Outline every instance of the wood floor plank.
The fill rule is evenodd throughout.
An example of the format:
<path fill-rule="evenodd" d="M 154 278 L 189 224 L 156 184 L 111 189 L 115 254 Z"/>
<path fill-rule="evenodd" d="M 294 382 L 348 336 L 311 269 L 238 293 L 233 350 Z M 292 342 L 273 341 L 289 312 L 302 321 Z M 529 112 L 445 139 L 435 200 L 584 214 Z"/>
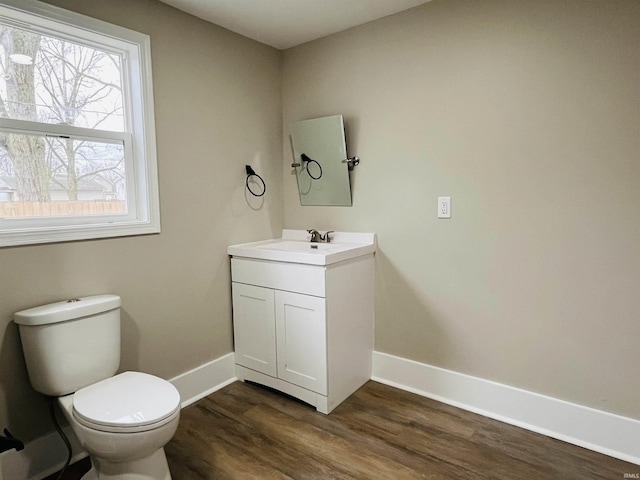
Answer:
<path fill-rule="evenodd" d="M 283 444 L 300 451 L 305 451 L 308 456 L 316 459 L 318 463 L 324 463 L 355 478 L 369 479 L 381 475 L 385 478 L 422 478 L 422 475 L 389 458 L 382 457 L 362 448 L 362 443 L 356 443 L 304 421 L 298 420 L 263 406 L 256 406 L 247 413 L 253 420 L 256 426 L 262 429 L 270 435 L 279 439 Z"/>
<path fill-rule="evenodd" d="M 189 410 L 190 416 L 194 418 L 197 425 L 201 425 L 208 421 L 213 425 L 218 425 L 212 435 L 203 442 L 214 447 L 222 447 L 227 451 L 235 451 L 237 455 L 246 459 L 246 466 L 254 465 L 259 472 L 255 472 L 257 478 L 264 473 L 265 468 L 278 470 L 284 477 L 290 472 L 310 478 L 314 475 L 321 475 L 317 478 L 351 478 L 339 469 L 333 468 L 331 464 L 320 462 L 313 456 L 308 454 L 306 449 L 299 449 L 292 443 L 283 442 L 279 435 L 275 434 L 268 429 L 259 428 L 259 424 L 249 413 L 230 411 L 225 404 L 203 401 L 193 410 Z M 269 409 L 269 413 L 278 414 L 277 410 L 264 405 L 256 405 L 247 411 L 252 412 L 256 409 Z M 289 399 L 285 399 L 294 410 L 298 403 Z M 196 460 L 200 455 L 197 451 L 200 447 L 196 446 L 193 456 Z M 233 478 L 246 478 L 249 474 L 245 472 Z M 171 446 L 167 445 L 168 457 Z M 308 406 L 302 407 L 308 411 Z M 219 478 L 212 476 L 208 478 Z"/>
<path fill-rule="evenodd" d="M 306 421 L 331 432 L 362 449 L 388 461 L 401 464 L 425 478 L 477 478 L 472 472 L 466 471 L 461 467 L 415 451 L 411 446 L 402 441 L 402 434 L 413 425 L 407 415 L 395 415 L 390 409 L 380 408 L 378 402 L 365 405 L 357 402 L 357 397 L 361 395 L 362 390 L 328 416 L 319 416 L 314 412 L 302 419 Z M 390 428 L 388 422 L 396 421 L 394 428 Z M 379 474 L 372 478 L 387 478 Z"/>

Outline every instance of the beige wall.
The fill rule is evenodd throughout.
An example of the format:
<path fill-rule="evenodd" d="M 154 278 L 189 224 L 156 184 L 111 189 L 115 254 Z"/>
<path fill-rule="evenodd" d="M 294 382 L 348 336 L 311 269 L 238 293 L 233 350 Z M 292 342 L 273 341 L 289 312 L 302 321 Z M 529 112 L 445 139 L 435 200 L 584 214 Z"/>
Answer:
<path fill-rule="evenodd" d="M 415 9 L 285 51 L 283 70 L 283 132 L 287 137 L 292 121 L 340 113 L 345 116 L 351 151 L 363 159 L 354 174 L 354 207 L 299 207 L 288 139 L 284 139 L 285 227 L 367 231 L 378 233 L 376 321 L 376 350 L 640 419 L 640 347 L 640 48 L 640 1 L 561 1 L 435 0 Z M 436 220 L 436 198 L 451 194 L 453 219 Z"/>
<path fill-rule="evenodd" d="M 158 154 L 162 231 L 160 235 L 0 249 L 0 427 L 6 426 L 25 441 L 50 429 L 44 401 L 29 386 L 16 326 L 10 320 L 16 310 L 71 297 L 102 293 L 120 294 L 123 302 L 123 342 L 122 369 L 137 369 L 170 378 L 232 351 L 229 268 L 226 245 L 278 235 L 282 227 L 281 118 L 281 52 L 179 12 L 159 2 L 142 0 L 93 1 L 51 0 L 51 3 L 151 35 Z M 269 189 L 263 202 L 244 198 L 244 164 L 251 164 L 265 179 Z"/>

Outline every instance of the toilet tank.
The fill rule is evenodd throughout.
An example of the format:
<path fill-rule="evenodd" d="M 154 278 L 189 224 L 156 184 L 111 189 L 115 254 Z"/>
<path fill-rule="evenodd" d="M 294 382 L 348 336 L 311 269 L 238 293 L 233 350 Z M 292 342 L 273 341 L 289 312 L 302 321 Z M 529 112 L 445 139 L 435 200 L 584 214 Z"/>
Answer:
<path fill-rule="evenodd" d="M 20 336 L 31 384 L 36 391 L 51 396 L 62 396 L 76 391 L 82 388 L 114 375 L 118 369 L 120 360 L 120 297 L 115 295 L 96 295 L 44 305 L 19 312 L 14 315 L 14 322 L 19 325 Z"/>

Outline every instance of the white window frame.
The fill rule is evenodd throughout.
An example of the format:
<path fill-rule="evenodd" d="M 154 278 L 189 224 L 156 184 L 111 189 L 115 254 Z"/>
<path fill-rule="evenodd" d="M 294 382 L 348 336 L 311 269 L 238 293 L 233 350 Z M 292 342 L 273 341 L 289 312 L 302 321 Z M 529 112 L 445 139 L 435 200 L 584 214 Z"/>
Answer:
<path fill-rule="evenodd" d="M 0 246 L 20 245 L 160 233 L 160 219 L 151 59 L 150 36 L 33 0 L 4 0 L 0 6 L 0 15 L 4 21 L 10 22 L 76 42 L 121 54 L 123 58 L 123 97 L 126 131 L 122 133 L 59 125 L 0 118 L 0 128 L 16 133 L 67 136 L 75 139 L 124 144 L 127 191 L 127 214 L 64 217 L 0 218 Z"/>

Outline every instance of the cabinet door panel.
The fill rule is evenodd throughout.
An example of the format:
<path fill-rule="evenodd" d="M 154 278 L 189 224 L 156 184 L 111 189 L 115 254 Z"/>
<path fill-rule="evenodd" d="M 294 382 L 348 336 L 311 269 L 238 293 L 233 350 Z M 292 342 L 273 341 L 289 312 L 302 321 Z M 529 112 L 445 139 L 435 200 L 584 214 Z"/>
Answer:
<path fill-rule="evenodd" d="M 327 359 L 325 310 L 325 299 L 321 298 L 282 291 L 275 291 L 276 332 L 277 336 L 278 377 L 284 380 L 324 395 L 327 395 L 327 371 L 326 367 Z"/>
<path fill-rule="evenodd" d="M 275 377 L 277 373 L 276 359 L 274 301 L 274 290 L 242 284 L 234 282 L 232 291 L 233 305 L 235 356 L 236 363 L 246 367 Z"/>

